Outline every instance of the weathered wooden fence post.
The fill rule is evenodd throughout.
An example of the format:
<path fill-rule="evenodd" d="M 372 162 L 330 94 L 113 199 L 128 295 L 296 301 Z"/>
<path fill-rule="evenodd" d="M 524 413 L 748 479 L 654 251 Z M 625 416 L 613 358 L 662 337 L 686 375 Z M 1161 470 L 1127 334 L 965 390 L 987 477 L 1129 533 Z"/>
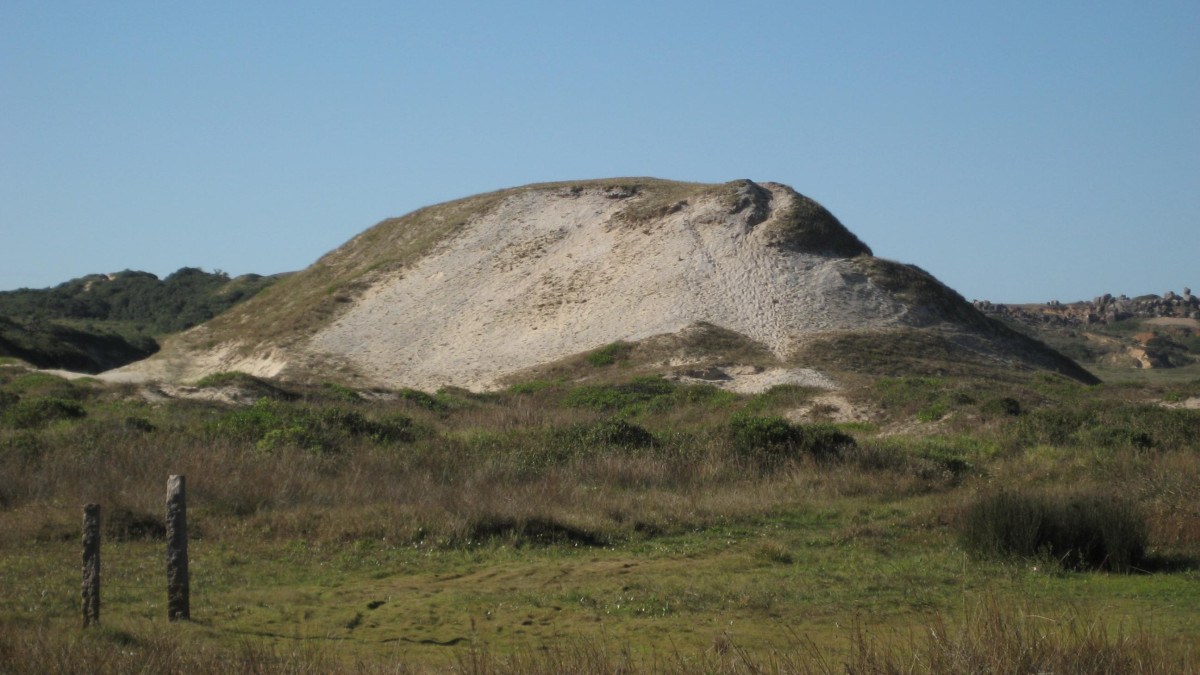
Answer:
<path fill-rule="evenodd" d="M 82 604 L 83 624 L 85 628 L 100 621 L 100 584 L 101 580 L 100 537 L 100 504 L 88 504 L 83 507 L 82 558 Z"/>
<path fill-rule="evenodd" d="M 172 621 L 190 619 L 189 602 L 188 543 L 186 509 L 185 475 L 171 475 L 168 481 L 166 503 L 167 576 L 168 592 L 168 619 Z"/>

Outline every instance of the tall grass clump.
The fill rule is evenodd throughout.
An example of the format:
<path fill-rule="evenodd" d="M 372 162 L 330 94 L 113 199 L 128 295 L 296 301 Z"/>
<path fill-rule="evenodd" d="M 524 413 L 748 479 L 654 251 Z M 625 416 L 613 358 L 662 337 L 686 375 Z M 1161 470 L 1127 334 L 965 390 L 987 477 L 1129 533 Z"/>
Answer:
<path fill-rule="evenodd" d="M 1096 494 L 1055 495 L 1023 491 L 1003 491 L 981 497 L 967 507 L 961 524 L 960 537 L 965 548 L 978 556 L 988 558 L 1041 558 L 1054 560 L 1065 569 L 1078 570 L 1088 569 L 1121 572 L 1130 572 L 1144 559 L 1149 529 L 1144 518 L 1133 506 L 1117 498 Z"/>
<path fill-rule="evenodd" d="M 796 669 L 788 672 L 901 673 L 1076 673 L 1080 674 L 1137 673 L 1177 673 L 1194 672 L 1194 655 L 1188 648 L 1183 650 L 1140 626 L 1110 625 L 1099 617 L 1085 614 L 1070 608 L 1060 613 L 1031 612 L 1022 607 L 996 600 L 985 600 L 967 608 L 965 617 L 936 616 L 926 628 L 915 635 L 892 642 L 879 640 L 877 635 L 857 630 L 852 639 L 850 656 L 841 668 Z"/>

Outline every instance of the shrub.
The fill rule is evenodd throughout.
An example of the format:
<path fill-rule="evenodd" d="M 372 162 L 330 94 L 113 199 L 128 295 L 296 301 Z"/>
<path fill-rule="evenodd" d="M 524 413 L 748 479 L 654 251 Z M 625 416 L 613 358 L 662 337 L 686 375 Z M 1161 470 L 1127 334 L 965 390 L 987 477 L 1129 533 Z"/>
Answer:
<path fill-rule="evenodd" d="M 981 407 L 982 412 L 989 415 L 996 416 L 1019 416 L 1022 411 L 1020 402 L 1016 399 L 1011 397 L 1001 397 L 988 400 Z"/>
<path fill-rule="evenodd" d="M 522 382 L 511 385 L 508 391 L 513 394 L 533 394 L 541 392 L 554 387 L 556 383 L 546 380 L 533 380 L 535 381 Z"/>
<path fill-rule="evenodd" d="M 644 428 L 620 419 L 610 419 L 586 424 L 574 425 L 559 432 L 557 440 L 568 445 L 589 448 L 600 446 L 616 446 L 626 448 L 640 448 L 653 447 L 656 443 L 654 436 Z"/>
<path fill-rule="evenodd" d="M 273 382 L 239 371 L 225 371 L 208 375 L 196 381 L 194 386 L 201 388 L 214 388 L 233 387 L 250 393 L 257 396 L 283 400 L 292 400 L 298 397 L 294 394 L 282 389 Z"/>
<path fill-rule="evenodd" d="M 944 403 L 937 402 L 919 411 L 916 415 L 917 420 L 923 422 L 932 422 L 937 421 L 946 416 L 948 412 L 947 407 Z"/>
<path fill-rule="evenodd" d="M 52 374 L 39 372 L 32 372 L 19 375 L 7 383 L 7 389 L 26 397 L 38 396 L 68 399 L 79 399 L 86 393 L 86 388 L 77 386 L 69 380 Z"/>
<path fill-rule="evenodd" d="M 604 346 L 589 353 L 586 358 L 587 362 L 591 365 L 597 367 L 602 367 L 612 365 L 618 360 L 626 358 L 631 350 L 633 345 L 625 342 L 618 341 Z"/>
<path fill-rule="evenodd" d="M 688 404 L 727 405 L 738 400 L 738 395 L 732 392 L 710 384 L 694 384 L 680 386 L 675 392 L 675 399 L 681 403 Z"/>
<path fill-rule="evenodd" d="M 123 427 L 129 430 L 148 433 L 156 430 L 155 425 L 148 420 L 144 418 L 133 416 L 128 416 L 123 419 Z"/>
<path fill-rule="evenodd" d="M 734 449 L 741 454 L 751 455 L 763 453 L 774 457 L 795 458 L 806 455 L 821 459 L 836 457 L 845 449 L 855 445 L 854 439 L 832 425 L 822 424 L 794 424 L 781 417 L 738 414 L 731 418 L 728 427 Z"/>
<path fill-rule="evenodd" d="M 1099 427 L 1087 430 L 1084 435 L 1092 444 L 1107 448 L 1124 447 L 1131 447 L 1141 449 L 1149 449 L 1155 445 L 1154 439 L 1147 433 L 1140 430 L 1121 427 Z"/>
<path fill-rule="evenodd" d="M 0 418 L 4 425 L 16 429 L 37 429 L 46 427 L 52 422 L 65 419 L 76 419 L 86 416 L 86 411 L 78 402 L 54 397 L 39 397 L 22 399 L 7 407 Z"/>
<path fill-rule="evenodd" d="M 106 535 L 117 541 L 125 541 L 146 539 L 151 540 L 163 540 L 167 531 L 163 517 L 118 506 L 112 510 L 105 520 Z"/>
<path fill-rule="evenodd" d="M 335 400 L 354 403 L 359 402 L 363 400 L 360 394 L 352 389 L 332 382 L 323 382 L 321 385 L 321 393 L 323 397 Z"/>
<path fill-rule="evenodd" d="M 400 399 L 422 408 L 433 411 L 444 411 L 449 407 L 442 401 L 430 394 L 416 389 L 408 388 L 404 388 L 397 391 L 397 395 Z"/>
<path fill-rule="evenodd" d="M 213 373 L 205 376 L 196 381 L 194 386 L 201 388 L 208 388 L 230 386 L 237 386 L 260 383 L 261 380 L 241 371 L 222 371 L 224 372 Z"/>
<path fill-rule="evenodd" d="M 287 445 L 325 453 L 337 451 L 342 442 L 350 438 L 363 438 L 382 443 L 413 441 L 412 420 L 404 415 L 393 414 L 376 421 L 367 418 L 357 411 L 338 408 L 316 408 L 284 404 L 263 398 L 249 408 L 231 412 L 218 419 L 212 427 L 216 433 L 254 442 L 258 449 L 270 451 Z"/>
<path fill-rule="evenodd" d="M 585 407 L 603 410 L 612 410 L 623 409 L 628 412 L 635 412 L 649 404 L 656 404 L 670 396 L 674 393 L 678 385 L 656 376 L 636 377 L 628 383 L 612 385 L 588 385 L 575 388 L 567 392 L 562 401 L 567 405 L 575 407 Z"/>
<path fill-rule="evenodd" d="M 1130 505 L 1120 500 L 1095 494 L 1055 495 L 1014 491 L 1005 491 L 983 497 L 969 506 L 964 515 L 960 535 L 964 547 L 981 557 L 1010 558 L 1026 558 L 1041 557 L 1055 560 L 1066 569 L 1093 569 L 1128 572 L 1144 558 L 1147 538 L 1147 526 L 1143 517 Z"/>
<path fill-rule="evenodd" d="M 603 533 L 592 531 L 566 523 L 550 517 L 526 517 L 518 518 L 493 514 L 488 514 L 479 517 L 468 524 L 464 533 L 468 543 L 477 543 L 500 540 L 515 548 L 527 546 L 575 546 L 602 547 L 609 544 L 609 540 Z"/>

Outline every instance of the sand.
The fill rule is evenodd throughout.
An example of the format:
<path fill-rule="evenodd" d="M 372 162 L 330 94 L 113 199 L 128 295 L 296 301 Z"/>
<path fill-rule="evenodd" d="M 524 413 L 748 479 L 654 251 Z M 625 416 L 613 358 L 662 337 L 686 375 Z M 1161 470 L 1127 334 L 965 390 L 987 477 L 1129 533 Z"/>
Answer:
<path fill-rule="evenodd" d="M 700 320 L 738 331 L 785 357 L 803 334 L 882 327 L 897 323 L 906 310 L 840 258 L 783 251 L 768 245 L 763 232 L 793 193 L 768 182 L 771 195 L 769 220 L 753 227 L 748 209 L 735 214 L 712 198 L 699 199 L 662 218 L 637 227 L 613 217 L 628 203 L 595 190 L 569 195 L 551 191 L 520 191 L 477 219 L 402 275 L 374 285 L 334 322 L 311 338 L 305 350 L 339 358 L 378 385 L 434 389 L 448 384 L 478 390 L 494 388 L 505 375 L 620 340 L 633 341 L 680 330 Z M 739 378 L 739 387 L 765 388 L 773 383 L 822 381 L 815 371 L 759 379 Z"/>

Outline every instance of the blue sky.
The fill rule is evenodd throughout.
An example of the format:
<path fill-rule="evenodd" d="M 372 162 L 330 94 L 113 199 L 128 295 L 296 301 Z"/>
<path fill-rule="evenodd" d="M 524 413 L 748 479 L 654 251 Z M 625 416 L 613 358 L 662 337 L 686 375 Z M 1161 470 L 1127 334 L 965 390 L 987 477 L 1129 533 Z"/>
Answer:
<path fill-rule="evenodd" d="M 712 183 L 742 178 L 783 182 L 822 203 L 881 256 L 920 265 L 968 297 L 1007 302 L 1084 299 L 1100 293 L 1160 293 L 1200 284 L 1200 5 L 1196 2 L 742 2 L 235 2 L 7 2 L 0 7 L 0 289 L 49 286 L 86 273 L 138 269 L 165 275 L 183 266 L 262 274 L 299 269 L 381 219 L 455 197 L 538 181 L 641 175 Z"/>

